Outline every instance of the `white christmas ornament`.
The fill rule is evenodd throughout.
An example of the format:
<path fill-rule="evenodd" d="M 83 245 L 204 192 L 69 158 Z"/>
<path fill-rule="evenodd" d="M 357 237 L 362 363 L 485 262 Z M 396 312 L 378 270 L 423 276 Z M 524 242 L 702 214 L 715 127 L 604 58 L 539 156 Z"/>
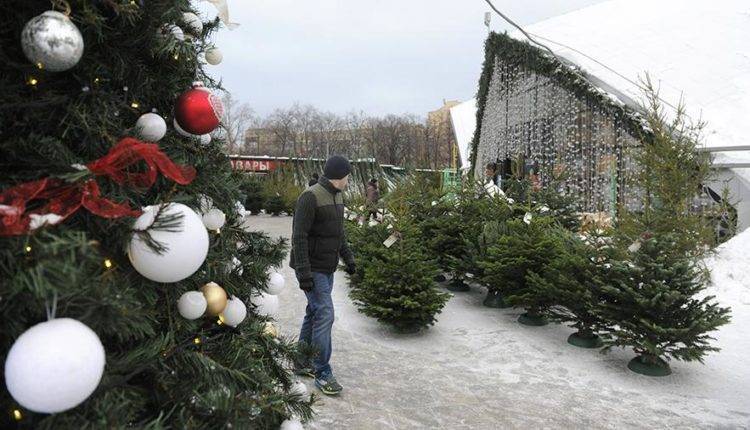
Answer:
<path fill-rule="evenodd" d="M 272 272 L 269 276 L 268 288 L 267 289 L 268 294 L 274 295 L 274 296 L 279 294 L 283 291 L 285 284 L 284 276 L 277 272 Z"/>
<path fill-rule="evenodd" d="M 305 396 L 306 393 L 307 395 L 307 388 L 306 386 L 303 382 L 299 381 L 295 381 L 290 388 L 290 394 L 301 396 Z"/>
<path fill-rule="evenodd" d="M 199 16 L 191 12 L 184 12 L 183 15 L 183 22 L 185 23 L 188 32 L 195 36 L 201 36 L 203 29 L 203 24 Z"/>
<path fill-rule="evenodd" d="M 59 318 L 38 324 L 28 329 L 16 340 L 8 353 L 5 363 L 5 380 L 8 391 L 22 407 L 38 413 L 58 413 L 74 408 L 87 399 L 99 385 L 105 366 L 105 351 L 99 338 L 88 326 L 76 320 L 68 318 Z"/>
<path fill-rule="evenodd" d="M 203 223 L 207 229 L 212 230 L 219 230 L 225 223 L 226 219 L 226 215 L 220 209 L 212 208 L 202 216 Z"/>
<path fill-rule="evenodd" d="M 153 281 L 166 283 L 177 282 L 187 278 L 200 268 L 207 256 L 209 241 L 206 229 L 198 215 L 191 208 L 179 203 L 170 203 L 162 208 L 163 216 L 168 217 L 180 216 L 174 228 L 162 229 L 150 229 L 149 233 L 152 239 L 167 249 L 159 253 L 149 247 L 145 240 L 137 233 L 133 235 L 128 248 L 128 254 L 132 265 L 143 276 Z M 148 229 L 154 222 L 159 206 L 149 206 L 144 209 L 144 213 L 135 221 L 134 230 L 141 231 Z"/>
<path fill-rule="evenodd" d="M 223 59 L 223 54 L 218 48 L 214 47 L 208 49 L 205 53 L 205 58 L 207 63 L 213 65 L 217 65 L 221 63 Z"/>
<path fill-rule="evenodd" d="M 80 31 L 66 15 L 57 11 L 49 10 L 33 18 L 26 23 L 21 34 L 21 43 L 23 51 L 28 60 L 35 64 L 40 68 L 54 72 L 65 71 L 75 66 L 82 56 L 84 49 L 84 42 Z"/>
<path fill-rule="evenodd" d="M 240 217 L 244 217 L 246 214 L 246 209 L 241 201 L 237 200 L 235 204 L 235 208 L 237 213 Z"/>
<path fill-rule="evenodd" d="M 299 420 L 295 418 L 296 419 L 290 419 L 283 421 L 281 425 L 279 430 L 304 430 L 304 428 L 302 424 Z"/>
<path fill-rule="evenodd" d="M 210 143 L 212 139 L 210 134 L 205 134 L 198 136 L 198 140 L 199 139 L 201 144 L 205 146 L 209 144 L 211 144 Z"/>
<path fill-rule="evenodd" d="M 193 320 L 199 318 L 205 313 L 207 306 L 207 302 L 203 293 L 198 291 L 190 291 L 183 294 L 178 301 L 178 311 L 181 316 L 189 320 Z"/>
<path fill-rule="evenodd" d="M 181 128 L 178 123 L 176 119 L 173 119 L 173 126 L 178 133 L 183 136 L 193 138 L 200 138 L 199 136 L 189 133 Z"/>
<path fill-rule="evenodd" d="M 174 38 L 180 41 L 184 41 L 185 39 L 184 33 L 182 29 L 175 25 L 165 25 L 159 30 L 159 34 L 163 37 L 167 37 L 166 36 L 171 34 Z"/>
<path fill-rule="evenodd" d="M 279 301 L 278 296 L 273 295 L 266 293 L 261 293 L 261 295 L 255 296 L 252 297 L 251 302 L 256 307 L 256 311 L 259 315 L 266 316 L 274 316 L 278 311 L 279 305 Z"/>
<path fill-rule="evenodd" d="M 247 309 L 245 303 L 240 299 L 234 296 L 227 302 L 226 307 L 222 313 L 222 319 L 223 323 L 233 327 L 235 327 L 241 323 L 246 317 L 247 313 Z"/>
<path fill-rule="evenodd" d="M 139 137 L 148 142 L 157 142 L 165 136 L 167 128 L 166 123 L 160 115 L 153 113 L 147 113 L 140 116 L 136 123 L 135 129 Z"/>

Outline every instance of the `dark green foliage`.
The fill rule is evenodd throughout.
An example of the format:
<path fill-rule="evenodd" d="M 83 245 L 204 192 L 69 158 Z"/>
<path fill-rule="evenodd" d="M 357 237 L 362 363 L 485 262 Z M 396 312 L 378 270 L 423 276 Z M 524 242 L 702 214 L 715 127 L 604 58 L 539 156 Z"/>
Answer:
<path fill-rule="evenodd" d="M 262 179 L 249 176 L 243 181 L 241 190 L 245 197 L 244 201 L 244 205 L 247 211 L 249 211 L 253 214 L 258 214 L 264 207 L 263 184 Z"/>
<path fill-rule="evenodd" d="M 540 315 L 550 306 L 554 304 L 553 300 L 545 295 L 538 295 L 528 283 L 528 277 L 532 274 L 538 274 L 543 272 L 549 263 L 559 251 L 561 242 L 556 235 L 550 233 L 555 221 L 550 218 L 534 216 L 529 224 L 517 219 L 513 219 L 506 222 L 507 234 L 499 236 L 495 242 L 489 245 L 486 253 L 478 263 L 479 267 L 483 270 L 481 281 L 492 291 L 499 291 L 509 304 L 525 308 L 530 315 Z"/>
<path fill-rule="evenodd" d="M 276 216 L 280 214 L 287 209 L 285 205 L 284 199 L 278 194 L 274 194 L 266 195 L 265 202 L 265 207 L 266 213 L 271 214 Z"/>
<path fill-rule="evenodd" d="M 192 10 L 188 0 L 147 0 L 143 3 L 120 0 L 109 2 L 70 0 L 71 18 L 84 35 L 85 51 L 80 63 L 70 71 L 54 73 L 36 68 L 24 58 L 19 39 L 24 23 L 51 7 L 48 1 L 8 0 L 0 6 L 0 168 L 0 190 L 26 181 L 78 172 L 70 164 L 85 163 L 103 156 L 122 137 L 127 136 L 141 114 L 156 109 L 171 126 L 158 146 L 174 161 L 196 167 L 197 178 L 185 187 L 161 178 L 149 189 L 134 189 L 103 178 L 96 179 L 105 197 L 137 207 L 167 202 L 182 202 L 197 208 L 200 194 L 208 195 L 228 217 L 220 234 L 211 233 L 208 259 L 194 275 L 176 284 L 157 284 L 136 273 L 124 252 L 132 233 L 132 218 L 104 219 L 82 210 L 58 225 L 42 228 L 27 236 L 0 237 L 0 325 L 0 358 L 2 362 L 15 339 L 29 327 L 46 319 L 45 305 L 58 295 L 57 317 L 77 318 L 98 333 L 108 356 L 101 386 L 89 399 L 72 410 L 53 415 L 36 414 L 21 408 L 23 420 L 13 423 L 5 412 L 0 416 L 0 428 L 78 429 L 87 428 L 228 428 L 275 428 L 294 413 L 309 418 L 311 403 L 287 392 L 294 376 L 286 369 L 297 351 L 291 344 L 262 335 L 264 319 L 248 308 L 248 318 L 235 329 L 218 325 L 214 317 L 188 321 L 178 315 L 175 304 L 180 295 L 213 280 L 230 293 L 246 301 L 265 288 L 266 270 L 283 262 L 286 244 L 259 233 L 242 231 L 234 205 L 241 197 L 242 178 L 233 172 L 217 138 L 208 147 L 174 132 L 170 115 L 177 97 L 197 79 L 212 87 L 216 85 L 197 62 L 197 55 L 209 46 L 208 38 L 219 25 L 218 19 L 204 24 L 204 35 L 185 42 L 156 36 L 162 25 L 180 22 L 183 12 Z M 0 399 L 4 412 L 17 406 L 1 383 Z M 243 272 L 226 270 L 234 257 L 241 261 Z M 120 14 L 108 19 L 101 11 L 115 8 Z M 39 80 L 36 86 L 26 85 L 30 75 Z M 103 264 L 105 257 L 114 263 L 108 270 Z"/>
<path fill-rule="evenodd" d="M 547 315 L 554 320 L 567 323 L 582 333 L 588 335 L 594 334 L 606 325 L 597 314 L 604 300 L 603 286 L 608 282 L 611 265 L 616 252 L 611 245 L 611 239 L 604 235 L 588 235 L 585 239 L 561 229 L 548 233 L 559 237 L 560 243 L 558 250 L 541 272 L 528 274 L 526 278 L 527 284 L 536 296 L 548 298 L 554 305 L 548 309 Z"/>
<path fill-rule="evenodd" d="M 360 226 L 357 220 L 347 220 L 345 223 L 345 228 L 347 239 L 354 254 L 357 267 L 357 272 L 354 276 L 349 275 L 350 287 L 357 288 L 362 282 L 365 272 L 369 266 L 380 264 L 387 249 L 383 246 L 383 242 L 390 234 L 389 230 L 385 224 L 378 223 L 372 226 L 366 223 Z"/>
<path fill-rule="evenodd" d="M 719 350 L 708 343 L 712 338 L 707 334 L 729 321 L 729 309 L 719 307 L 712 296 L 696 297 L 705 287 L 707 273 L 688 257 L 674 255 L 671 251 L 676 245 L 676 235 L 663 235 L 644 239 L 640 248 L 632 254 L 631 258 L 612 262 L 612 267 L 608 274 L 608 282 L 603 287 L 606 299 L 597 310 L 597 316 L 605 321 L 610 328 L 604 334 L 609 346 L 631 347 L 637 354 L 651 358 L 672 358 L 688 361 L 696 360 L 700 361 L 707 352 Z"/>
<path fill-rule="evenodd" d="M 382 253 L 378 253 L 377 259 L 364 266 L 362 279 L 349 293 L 360 312 L 393 326 L 396 330 L 406 332 L 416 331 L 434 324 L 436 315 L 440 312 L 450 296 L 437 290 L 433 279 L 438 272 L 436 264 L 425 252 L 415 228 L 406 224 L 399 224 L 401 238 L 390 248 L 380 245 L 383 249 Z M 362 251 L 354 250 L 355 254 Z"/>

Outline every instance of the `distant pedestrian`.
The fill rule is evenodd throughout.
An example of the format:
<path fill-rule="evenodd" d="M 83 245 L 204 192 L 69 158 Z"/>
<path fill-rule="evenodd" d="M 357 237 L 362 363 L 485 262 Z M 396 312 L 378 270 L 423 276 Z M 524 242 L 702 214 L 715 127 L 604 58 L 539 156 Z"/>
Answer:
<path fill-rule="evenodd" d="M 319 177 L 318 173 L 316 172 L 314 173 L 313 173 L 311 178 L 309 182 L 308 181 L 308 186 L 312 186 L 318 183 Z"/>
<path fill-rule="evenodd" d="M 373 218 L 377 219 L 377 207 L 379 200 L 380 196 L 378 186 L 378 182 L 376 178 L 372 178 L 368 183 L 366 187 L 366 206 L 369 214 L 367 219 Z"/>

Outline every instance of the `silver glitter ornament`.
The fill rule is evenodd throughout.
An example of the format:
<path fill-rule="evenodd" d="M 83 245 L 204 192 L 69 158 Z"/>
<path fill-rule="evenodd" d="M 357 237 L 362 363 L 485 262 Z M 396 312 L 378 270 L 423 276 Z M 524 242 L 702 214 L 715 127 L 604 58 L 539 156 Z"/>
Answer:
<path fill-rule="evenodd" d="M 76 65 L 82 56 L 84 48 L 84 43 L 81 33 L 72 21 L 65 14 L 51 10 L 35 17 L 26 23 L 21 35 L 21 41 L 23 52 L 31 62 L 44 69 L 55 72 L 68 70 Z"/>

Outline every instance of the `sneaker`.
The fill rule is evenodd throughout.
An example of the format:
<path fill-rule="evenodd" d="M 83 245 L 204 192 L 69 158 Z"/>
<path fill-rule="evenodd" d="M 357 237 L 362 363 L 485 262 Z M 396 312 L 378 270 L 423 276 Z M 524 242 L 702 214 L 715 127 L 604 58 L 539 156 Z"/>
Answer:
<path fill-rule="evenodd" d="M 316 387 L 322 391 L 325 395 L 334 396 L 340 394 L 343 389 L 343 387 L 336 381 L 335 377 L 331 375 L 316 377 L 315 382 Z"/>
<path fill-rule="evenodd" d="M 315 374 L 311 365 L 309 364 L 303 364 L 296 362 L 294 364 L 294 373 L 299 376 L 302 376 L 314 378 Z"/>

